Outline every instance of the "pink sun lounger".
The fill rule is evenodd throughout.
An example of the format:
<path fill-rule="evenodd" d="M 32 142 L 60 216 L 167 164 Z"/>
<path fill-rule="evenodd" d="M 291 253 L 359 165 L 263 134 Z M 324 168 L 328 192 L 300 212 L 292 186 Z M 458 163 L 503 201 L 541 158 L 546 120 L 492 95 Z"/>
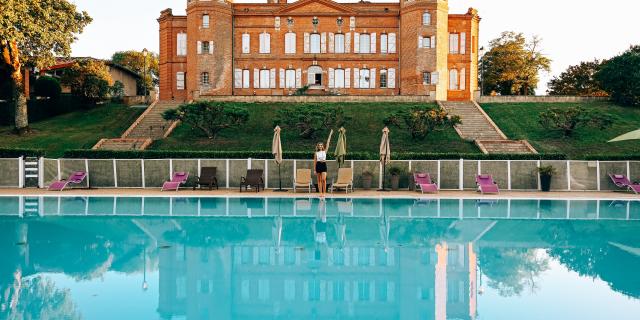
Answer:
<path fill-rule="evenodd" d="M 162 191 L 178 191 L 178 190 L 181 185 L 186 183 L 188 178 L 189 174 L 188 172 L 175 172 L 173 175 L 171 180 L 164 183 L 162 189 Z"/>
<path fill-rule="evenodd" d="M 637 194 L 640 193 L 640 184 L 636 183 L 632 183 L 625 175 L 611 174 L 609 174 L 610 177 L 613 183 L 620 188 L 624 188 L 628 190 L 630 190 Z"/>
<path fill-rule="evenodd" d="M 78 172 L 73 172 L 69 177 L 68 179 L 64 180 L 56 181 L 51 184 L 48 189 L 50 191 L 62 191 L 70 184 L 79 184 L 83 182 L 87 175 L 87 173 L 83 171 L 76 171 Z"/>
<path fill-rule="evenodd" d="M 437 184 L 432 182 L 430 175 L 427 173 L 415 173 L 414 176 L 414 181 L 417 191 L 419 187 L 419 189 L 423 194 L 426 193 L 436 193 L 438 192 L 438 188 Z"/>
<path fill-rule="evenodd" d="M 476 183 L 478 187 L 478 190 L 483 194 L 496 194 L 500 193 L 499 188 L 497 184 L 493 179 L 491 175 L 480 174 L 482 175 L 476 175 Z"/>

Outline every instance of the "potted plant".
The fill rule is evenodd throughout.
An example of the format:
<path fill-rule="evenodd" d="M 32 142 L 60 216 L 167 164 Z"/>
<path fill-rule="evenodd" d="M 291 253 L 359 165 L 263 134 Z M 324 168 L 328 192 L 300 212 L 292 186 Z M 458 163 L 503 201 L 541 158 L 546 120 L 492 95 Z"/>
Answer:
<path fill-rule="evenodd" d="M 398 167 L 393 166 L 388 169 L 388 171 L 391 176 L 391 187 L 393 191 L 397 191 L 399 188 L 400 180 L 401 174 L 402 176 L 403 171 L 402 169 Z"/>
<path fill-rule="evenodd" d="M 545 192 L 549 192 L 550 190 L 551 179 L 553 175 L 553 174 L 557 173 L 554 167 L 550 165 L 546 166 L 540 166 L 538 169 L 539 177 L 540 175 L 541 190 Z"/>
<path fill-rule="evenodd" d="M 371 171 L 367 170 L 364 170 L 362 174 L 362 186 L 364 190 L 369 190 L 371 187 L 373 179 L 373 174 Z"/>

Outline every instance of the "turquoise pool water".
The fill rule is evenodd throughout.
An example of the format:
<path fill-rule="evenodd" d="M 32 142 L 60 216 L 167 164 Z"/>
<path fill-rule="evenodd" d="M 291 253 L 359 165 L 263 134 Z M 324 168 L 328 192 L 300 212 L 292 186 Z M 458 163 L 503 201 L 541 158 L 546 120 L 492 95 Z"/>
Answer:
<path fill-rule="evenodd" d="M 635 201 L 583 200 L 500 200 L 330 199 L 322 203 L 316 199 L 240 198 L 34 197 L 0 197 L 0 319 L 435 319 L 637 319 L 640 314 L 640 203 Z"/>

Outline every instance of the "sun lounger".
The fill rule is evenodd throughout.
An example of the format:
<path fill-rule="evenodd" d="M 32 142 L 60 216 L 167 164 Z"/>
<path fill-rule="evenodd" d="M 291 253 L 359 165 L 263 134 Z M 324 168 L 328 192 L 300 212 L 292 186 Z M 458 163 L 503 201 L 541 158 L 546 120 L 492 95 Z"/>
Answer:
<path fill-rule="evenodd" d="M 293 189 L 294 193 L 296 192 L 297 188 L 303 188 L 308 189 L 308 192 L 311 193 L 312 187 L 311 169 L 297 169 Z"/>
<path fill-rule="evenodd" d="M 219 189 L 217 178 L 217 167 L 202 167 L 201 170 L 200 176 L 197 176 L 193 189 L 194 191 L 198 186 L 202 188 L 204 186 L 211 190 L 214 188 Z"/>
<path fill-rule="evenodd" d="M 70 184 L 79 184 L 83 182 L 87 175 L 87 173 L 83 171 L 78 171 L 73 173 L 65 180 L 56 181 L 51 184 L 48 189 L 50 191 L 62 191 Z"/>
<path fill-rule="evenodd" d="M 173 175 L 171 180 L 164 183 L 162 189 L 162 191 L 178 191 L 178 190 L 181 185 L 186 183 L 188 178 L 189 174 L 188 172 L 175 172 Z"/>
<path fill-rule="evenodd" d="M 420 190 L 423 194 L 426 193 L 436 193 L 438 192 L 438 188 L 437 184 L 432 182 L 430 175 L 427 173 L 415 173 L 414 176 L 414 181 L 416 188 L 416 190 Z"/>
<path fill-rule="evenodd" d="M 628 178 L 627 176 L 623 175 L 613 174 L 609 174 L 610 177 L 613 183 L 620 188 L 625 188 L 626 190 L 630 190 L 634 192 L 636 194 L 640 193 L 640 184 L 636 183 L 632 183 Z"/>
<path fill-rule="evenodd" d="M 253 188 L 257 192 L 259 192 L 261 186 L 264 186 L 263 173 L 263 169 L 248 169 L 245 177 L 241 177 L 240 188 L 241 193 L 244 186 L 246 192 L 249 188 Z"/>
<path fill-rule="evenodd" d="M 331 186 L 331 194 L 337 188 L 344 189 L 347 194 L 350 189 L 353 193 L 353 172 L 352 168 L 340 168 L 338 171 L 337 181 L 334 181 Z"/>
<path fill-rule="evenodd" d="M 500 193 L 499 190 L 498 184 L 494 181 L 492 176 L 483 174 L 481 175 L 477 175 L 476 178 L 476 183 L 478 187 L 478 190 L 483 194 L 496 194 Z"/>

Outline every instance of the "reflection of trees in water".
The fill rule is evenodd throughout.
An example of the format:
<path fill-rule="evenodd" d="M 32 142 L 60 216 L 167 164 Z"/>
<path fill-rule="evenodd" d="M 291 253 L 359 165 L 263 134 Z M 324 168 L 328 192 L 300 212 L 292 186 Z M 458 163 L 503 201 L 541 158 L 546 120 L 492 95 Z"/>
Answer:
<path fill-rule="evenodd" d="M 526 288 L 533 292 L 537 289 L 536 280 L 542 272 L 548 270 L 548 258 L 542 256 L 536 253 L 536 249 L 518 248 L 481 248 L 478 253 L 479 259 L 479 263 L 482 273 L 489 278 L 489 287 L 496 289 L 501 296 L 515 296 L 520 295 Z"/>
<path fill-rule="evenodd" d="M 68 289 L 63 290 L 56 288 L 54 283 L 51 279 L 40 276 L 22 279 L 22 288 L 20 291 L 17 305 L 12 309 L 3 310 L 0 315 L 4 319 L 20 320 L 25 319 L 38 319 L 42 320 L 57 319 L 73 320 L 74 319 L 81 319 L 76 306 L 71 299 L 71 295 Z"/>

